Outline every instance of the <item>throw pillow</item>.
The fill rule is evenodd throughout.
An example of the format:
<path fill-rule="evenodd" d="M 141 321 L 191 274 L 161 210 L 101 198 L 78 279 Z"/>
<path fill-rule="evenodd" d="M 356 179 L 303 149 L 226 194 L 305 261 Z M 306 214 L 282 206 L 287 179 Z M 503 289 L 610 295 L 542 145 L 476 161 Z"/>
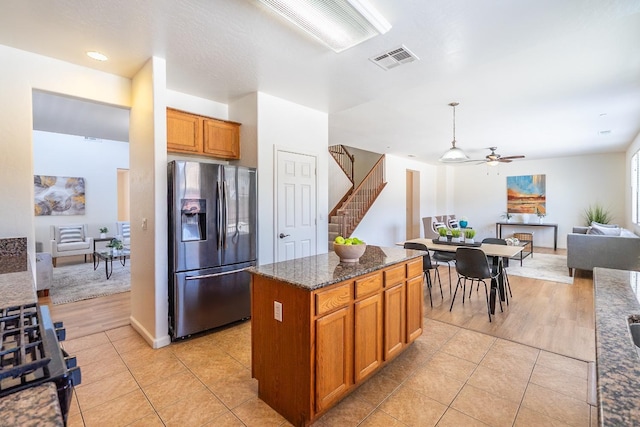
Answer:
<path fill-rule="evenodd" d="M 594 222 L 589 229 L 588 234 L 597 235 L 620 236 L 621 232 L 621 228 L 617 226 L 613 227 L 604 227 L 599 224 Z"/>
<path fill-rule="evenodd" d="M 620 228 L 619 225 L 615 224 L 604 224 L 593 221 L 592 220 L 592 225 L 594 224 L 600 226 L 600 227 L 611 228 Z"/>
<path fill-rule="evenodd" d="M 130 224 L 123 224 L 122 227 L 122 237 L 125 238 L 130 238 Z"/>
<path fill-rule="evenodd" d="M 445 227 L 445 224 L 441 222 L 432 222 L 433 231 L 437 233 L 439 228 L 441 228 Z"/>
<path fill-rule="evenodd" d="M 82 227 L 60 227 L 60 243 L 66 243 L 79 242 L 83 241 L 82 234 Z"/>

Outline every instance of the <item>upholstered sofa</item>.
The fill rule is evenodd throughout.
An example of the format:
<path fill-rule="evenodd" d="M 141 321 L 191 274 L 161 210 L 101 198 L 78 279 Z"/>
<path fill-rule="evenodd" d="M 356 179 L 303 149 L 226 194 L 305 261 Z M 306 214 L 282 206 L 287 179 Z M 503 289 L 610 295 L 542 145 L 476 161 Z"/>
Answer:
<path fill-rule="evenodd" d="M 640 270 L 640 238 L 628 230 L 622 229 L 621 236 L 586 234 L 590 227 L 573 227 L 573 232 L 567 235 L 567 266 L 571 277 L 574 269 L 588 270 L 592 271 L 594 267 L 601 267 L 626 270 Z"/>

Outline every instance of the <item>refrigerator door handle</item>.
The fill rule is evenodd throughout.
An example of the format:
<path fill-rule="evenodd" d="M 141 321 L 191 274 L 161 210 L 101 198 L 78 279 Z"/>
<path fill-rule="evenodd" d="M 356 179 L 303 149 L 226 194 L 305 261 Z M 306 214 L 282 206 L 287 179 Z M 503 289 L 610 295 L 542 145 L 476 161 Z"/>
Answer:
<path fill-rule="evenodd" d="M 216 196 L 217 218 L 216 231 L 217 245 L 218 251 L 222 246 L 222 197 L 221 191 L 220 182 L 216 182 L 217 191 Z"/>
<path fill-rule="evenodd" d="M 223 226 L 224 224 L 223 232 L 223 236 L 224 248 L 227 249 L 227 244 L 228 222 L 228 184 L 225 180 L 223 183 L 223 189 L 224 211 L 224 219 Z"/>
<path fill-rule="evenodd" d="M 248 270 L 253 267 L 246 267 L 241 269 L 218 273 L 195 276 L 188 276 L 184 279 L 187 281 L 192 280 L 197 280 L 209 278 L 213 277 L 217 277 L 230 274 L 234 274 L 240 272 Z"/>

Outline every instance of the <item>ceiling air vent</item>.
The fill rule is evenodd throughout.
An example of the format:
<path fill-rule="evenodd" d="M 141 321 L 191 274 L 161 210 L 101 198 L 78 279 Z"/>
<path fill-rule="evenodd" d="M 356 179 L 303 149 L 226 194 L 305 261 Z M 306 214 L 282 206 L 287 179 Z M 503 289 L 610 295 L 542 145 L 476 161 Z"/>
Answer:
<path fill-rule="evenodd" d="M 404 64 L 412 62 L 420 59 L 403 45 L 392 49 L 391 49 L 369 58 L 370 60 L 382 68 L 388 70 Z"/>

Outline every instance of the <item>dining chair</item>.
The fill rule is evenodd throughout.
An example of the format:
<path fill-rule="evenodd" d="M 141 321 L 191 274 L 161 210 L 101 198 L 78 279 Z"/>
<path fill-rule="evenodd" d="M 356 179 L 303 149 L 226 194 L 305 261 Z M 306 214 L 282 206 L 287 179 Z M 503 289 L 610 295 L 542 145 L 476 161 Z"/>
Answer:
<path fill-rule="evenodd" d="M 429 254 L 423 256 L 423 273 L 426 277 L 427 285 L 429 292 L 431 307 L 433 307 L 431 290 L 432 286 L 432 281 L 430 271 L 434 269 L 434 281 L 436 277 L 437 277 L 440 288 L 441 293 L 441 297 L 443 300 L 443 294 L 440 276 L 437 266 L 434 266 L 432 262 Z M 423 244 L 415 242 L 405 242 L 404 247 L 406 249 L 420 250 L 428 252 L 427 246 Z"/>
<path fill-rule="evenodd" d="M 512 297 L 512 294 L 509 281 L 508 274 L 506 269 L 509 265 L 509 258 L 503 257 L 503 264 L 502 268 L 503 276 L 505 287 L 505 299 L 508 306 L 509 304 L 509 297 Z M 503 245 L 507 245 L 506 239 L 494 238 L 484 238 L 482 243 Z M 498 270 L 498 265 L 499 261 L 498 257 L 489 257 L 493 266 L 496 271 Z M 506 294 L 508 290 L 508 295 Z"/>
<path fill-rule="evenodd" d="M 456 260 L 455 253 L 451 252 L 438 251 L 434 251 L 433 259 L 437 264 L 442 265 L 447 265 L 448 269 L 449 277 L 449 281 L 450 295 L 452 291 L 451 267 L 453 266 L 455 267 Z M 435 232 L 438 233 L 438 228 L 446 227 L 443 223 L 439 226 L 434 224 Z"/>
<path fill-rule="evenodd" d="M 458 288 L 462 286 L 463 305 L 466 292 L 466 281 L 471 279 L 471 287 L 475 281 L 484 283 L 489 320 L 491 323 L 491 311 L 489 297 L 489 289 L 485 280 L 497 280 L 498 272 L 493 272 L 486 255 L 480 248 L 461 247 L 456 250 L 456 270 L 458 274 L 458 279 L 455 291 L 451 302 L 450 311 L 452 310 Z M 502 304 L 498 296 L 499 304 L 502 312 Z"/>

